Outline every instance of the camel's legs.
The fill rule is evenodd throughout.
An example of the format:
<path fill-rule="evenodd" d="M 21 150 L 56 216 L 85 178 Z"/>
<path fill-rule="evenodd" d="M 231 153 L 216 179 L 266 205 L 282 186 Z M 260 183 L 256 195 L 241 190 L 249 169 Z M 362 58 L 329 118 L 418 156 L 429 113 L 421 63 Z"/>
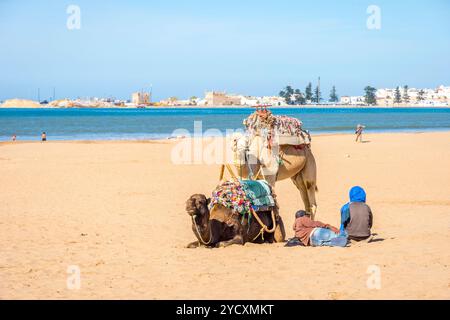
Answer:
<path fill-rule="evenodd" d="M 314 217 L 317 209 L 316 198 L 315 199 L 316 186 L 314 182 L 304 177 L 304 173 L 303 171 L 300 175 L 304 185 L 306 189 L 306 195 L 308 199 L 310 205 L 309 210 L 306 210 L 311 213 L 311 219 L 314 220 Z"/>
<path fill-rule="evenodd" d="M 237 235 L 231 239 L 232 240 L 218 242 L 216 245 L 216 247 L 226 247 L 234 244 L 238 244 L 242 245 L 244 244 L 243 237 L 239 234 Z"/>
<path fill-rule="evenodd" d="M 195 241 L 190 243 L 185 247 L 188 248 L 196 248 L 200 246 L 200 242 L 199 241 Z"/>
<path fill-rule="evenodd" d="M 303 180 L 301 173 L 298 173 L 298 174 L 294 176 L 291 178 L 293 182 L 297 188 L 300 192 L 301 197 L 304 204 L 305 210 L 305 211 L 310 212 L 311 212 L 311 207 L 306 187 Z"/>
<path fill-rule="evenodd" d="M 311 208 L 311 217 L 314 221 L 314 216 L 316 212 L 317 207 L 316 198 L 315 194 L 317 190 L 316 181 L 316 174 L 317 170 L 314 156 L 309 149 L 306 152 L 307 160 L 305 166 L 301 172 L 302 179 L 304 184 L 306 188 L 307 194 Z"/>
<path fill-rule="evenodd" d="M 283 221 L 281 217 L 282 216 L 278 216 L 277 222 L 277 226 L 274 233 L 274 238 L 275 242 L 279 242 L 278 243 L 286 241 L 285 240 L 286 234 Z"/>

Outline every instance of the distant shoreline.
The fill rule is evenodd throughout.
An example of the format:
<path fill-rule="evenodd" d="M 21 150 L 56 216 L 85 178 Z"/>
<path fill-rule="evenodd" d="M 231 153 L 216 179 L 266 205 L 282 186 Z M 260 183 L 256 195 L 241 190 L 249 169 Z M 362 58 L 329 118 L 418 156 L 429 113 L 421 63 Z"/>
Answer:
<path fill-rule="evenodd" d="M 91 143 L 93 144 L 100 143 L 173 143 L 187 139 L 209 139 L 213 138 L 218 139 L 224 139 L 224 136 L 204 136 L 200 137 L 196 136 L 191 136 L 187 137 L 170 137 L 133 139 L 129 138 L 121 139 L 114 138 L 108 139 L 54 139 L 55 140 L 50 139 L 44 143 Z M 415 131 L 406 129 L 399 130 L 371 131 L 364 132 L 364 136 L 371 135 L 393 135 L 428 134 L 433 134 L 450 133 L 450 128 L 444 128 L 440 129 L 424 129 Z M 320 132 L 311 133 L 312 138 L 316 137 L 331 136 L 354 136 L 354 132 Z M 36 138 L 35 140 L 20 140 L 13 141 L 0 139 L 0 145 L 23 143 L 43 143 L 40 138 Z"/>

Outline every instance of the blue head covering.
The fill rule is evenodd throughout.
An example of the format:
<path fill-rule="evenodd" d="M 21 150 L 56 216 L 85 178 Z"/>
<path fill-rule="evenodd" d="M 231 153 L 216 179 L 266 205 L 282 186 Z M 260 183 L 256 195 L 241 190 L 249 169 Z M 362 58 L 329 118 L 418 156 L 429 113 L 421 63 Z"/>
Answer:
<path fill-rule="evenodd" d="M 349 194 L 350 202 L 346 203 L 341 209 L 341 225 L 340 227 L 341 233 L 345 233 L 345 228 L 347 224 L 350 220 L 350 203 L 353 202 L 365 202 L 366 200 L 366 194 L 363 188 L 362 188 L 358 186 L 355 186 L 350 189 Z"/>
<path fill-rule="evenodd" d="M 362 188 L 358 186 L 355 186 L 351 188 L 349 193 L 350 201 L 351 202 L 365 202 L 366 200 L 366 194 L 363 188 Z"/>

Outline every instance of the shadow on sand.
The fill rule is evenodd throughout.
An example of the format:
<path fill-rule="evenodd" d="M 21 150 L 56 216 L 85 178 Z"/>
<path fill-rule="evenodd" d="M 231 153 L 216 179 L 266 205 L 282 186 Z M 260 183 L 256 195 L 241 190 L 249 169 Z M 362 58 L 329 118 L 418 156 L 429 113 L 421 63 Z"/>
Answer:
<path fill-rule="evenodd" d="M 383 238 L 378 237 L 378 233 L 373 233 L 372 235 L 373 237 L 370 242 L 367 243 L 381 242 L 386 240 Z"/>

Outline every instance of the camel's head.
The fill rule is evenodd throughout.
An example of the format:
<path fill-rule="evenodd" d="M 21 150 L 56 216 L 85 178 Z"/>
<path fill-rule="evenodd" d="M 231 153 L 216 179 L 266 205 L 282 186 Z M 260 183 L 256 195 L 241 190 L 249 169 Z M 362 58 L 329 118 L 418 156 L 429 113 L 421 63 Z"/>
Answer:
<path fill-rule="evenodd" d="M 229 139 L 229 143 L 233 152 L 234 153 L 238 156 L 245 155 L 245 151 L 248 149 L 249 145 L 249 137 L 246 135 L 239 132 L 236 132 L 226 138 Z"/>
<path fill-rule="evenodd" d="M 246 153 L 248 152 L 250 144 L 250 140 L 249 136 L 238 132 L 237 132 L 232 135 L 228 137 L 232 152 L 233 152 L 233 163 L 239 172 L 240 171 L 240 167 L 245 165 L 247 160 Z"/>
<path fill-rule="evenodd" d="M 209 212 L 208 205 L 210 201 L 210 199 L 206 198 L 206 196 L 202 194 L 193 194 L 186 202 L 186 210 L 189 215 L 195 219 L 196 218 L 200 218 L 208 216 Z"/>

